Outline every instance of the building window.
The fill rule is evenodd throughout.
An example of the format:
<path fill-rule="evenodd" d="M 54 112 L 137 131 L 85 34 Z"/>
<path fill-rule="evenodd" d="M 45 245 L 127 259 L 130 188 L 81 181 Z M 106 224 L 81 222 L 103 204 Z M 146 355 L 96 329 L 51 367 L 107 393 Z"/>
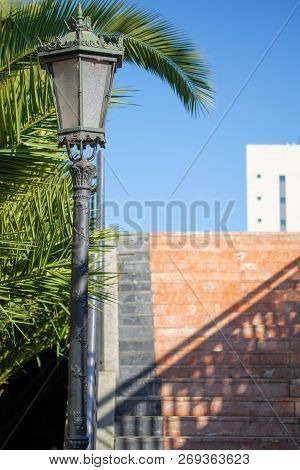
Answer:
<path fill-rule="evenodd" d="M 261 174 L 257 174 L 257 178 L 260 179 L 261 178 Z"/>
<path fill-rule="evenodd" d="M 259 218 L 257 219 L 258 223 L 261 223 L 263 221 L 261 220 L 263 219 Z"/>
<path fill-rule="evenodd" d="M 281 231 L 286 231 L 286 220 L 284 219 L 283 218 L 280 222 L 281 227 Z"/>
<path fill-rule="evenodd" d="M 286 178 L 284 175 L 280 175 L 279 178 L 279 183 L 280 203 L 280 231 L 286 231 L 286 224 L 287 226 L 286 219 Z"/>
<path fill-rule="evenodd" d="M 260 200 L 262 199 L 261 196 L 257 196 L 257 200 L 261 201 Z"/>

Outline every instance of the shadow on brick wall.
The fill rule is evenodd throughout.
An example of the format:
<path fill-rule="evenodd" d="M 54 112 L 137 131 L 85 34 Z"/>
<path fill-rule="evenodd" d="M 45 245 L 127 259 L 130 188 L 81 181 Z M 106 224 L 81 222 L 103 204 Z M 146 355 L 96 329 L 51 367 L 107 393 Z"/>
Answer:
<path fill-rule="evenodd" d="M 123 403 L 116 413 L 129 416 L 124 421 L 124 429 L 120 429 L 120 435 L 127 436 L 129 448 L 130 434 L 141 435 L 141 442 L 136 441 L 137 447 L 143 448 L 142 438 L 159 436 L 156 416 L 163 415 L 164 448 L 172 449 L 298 449 L 300 445 L 300 380 L 299 334 L 300 330 L 300 285 L 299 258 L 297 258 L 215 318 L 208 321 L 205 326 L 173 348 L 160 355 L 159 359 L 122 386 Z M 161 396 L 148 396 L 149 381 L 161 383 Z"/>
<path fill-rule="evenodd" d="M 119 433 L 130 438 L 128 431 L 142 438 L 135 443 L 136 447 L 143 448 L 143 439 L 149 436 L 157 440 L 157 449 L 161 446 L 161 426 L 164 436 L 164 448 L 171 449 L 295 449 L 300 445 L 300 342 L 299 338 L 300 322 L 300 258 L 297 258 L 214 319 L 209 320 L 204 327 L 172 348 L 162 353 L 156 363 L 151 364 L 129 381 L 122 384 L 122 403 L 117 405 L 116 413 L 128 417 Z M 16 449 L 61 448 L 62 444 L 66 393 L 66 362 L 64 362 L 54 382 L 40 396 L 6 448 Z M 9 403 L 1 397 L 2 413 L 1 438 L 6 439 L 25 410 L 25 406 L 38 390 L 57 359 L 53 353 L 46 353 L 47 370 L 39 369 L 36 364 L 28 364 L 28 374 L 15 384 L 10 384 Z M 32 389 L 25 401 L 22 394 L 29 385 Z M 97 406 L 101 406 L 112 398 L 108 395 Z M 149 383 L 154 393 L 149 396 Z M 195 305 L 199 302 L 195 291 Z"/>

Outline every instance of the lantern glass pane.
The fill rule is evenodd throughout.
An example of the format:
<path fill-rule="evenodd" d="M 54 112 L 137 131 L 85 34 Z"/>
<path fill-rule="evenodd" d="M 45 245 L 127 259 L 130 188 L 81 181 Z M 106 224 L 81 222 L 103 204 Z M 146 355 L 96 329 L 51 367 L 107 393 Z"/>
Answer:
<path fill-rule="evenodd" d="M 60 115 L 60 128 L 65 129 L 75 127 L 79 125 L 79 100 L 78 96 L 79 86 L 79 63 L 77 58 L 75 59 L 70 59 L 54 62 L 52 63 L 56 97 L 58 108 L 58 112 Z"/>
<path fill-rule="evenodd" d="M 82 125 L 86 128 L 102 128 L 104 125 L 104 120 L 108 104 L 107 94 L 110 94 L 112 67 L 111 63 L 83 58 L 82 61 L 82 96 L 83 100 L 82 105 Z"/>

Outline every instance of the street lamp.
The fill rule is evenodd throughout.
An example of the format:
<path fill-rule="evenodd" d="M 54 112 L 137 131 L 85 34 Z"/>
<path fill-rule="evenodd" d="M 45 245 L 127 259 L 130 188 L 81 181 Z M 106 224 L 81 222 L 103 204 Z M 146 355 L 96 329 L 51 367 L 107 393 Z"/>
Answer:
<path fill-rule="evenodd" d="M 122 67 L 123 51 L 122 37 L 98 37 L 92 30 L 90 17 L 84 18 L 79 4 L 76 18 L 71 17 L 67 23 L 69 30 L 66 35 L 52 43 L 39 45 L 38 54 L 42 65 L 53 79 L 53 88 L 58 118 L 58 138 L 60 146 L 65 146 L 71 163 L 71 172 L 73 184 L 74 210 L 73 217 L 72 275 L 71 279 L 69 372 L 68 383 L 67 428 L 64 445 L 69 449 L 86 449 L 88 445 L 86 408 L 87 368 L 87 329 L 88 307 L 88 258 L 89 236 L 89 204 L 91 189 L 91 181 L 97 170 L 91 160 L 95 157 L 97 145 L 105 147 L 105 123 L 114 74 L 118 67 Z M 87 156 L 86 147 L 91 147 L 93 155 Z"/>

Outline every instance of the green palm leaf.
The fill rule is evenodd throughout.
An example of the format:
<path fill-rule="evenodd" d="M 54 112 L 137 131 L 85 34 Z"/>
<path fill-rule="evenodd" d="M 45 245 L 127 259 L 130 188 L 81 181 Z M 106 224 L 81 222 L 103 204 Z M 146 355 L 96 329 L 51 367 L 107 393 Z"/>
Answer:
<path fill-rule="evenodd" d="M 70 277 L 72 210 L 71 184 L 67 169 L 65 154 L 57 149 L 57 124 L 52 97 L 50 80 L 40 66 L 36 55 L 37 37 L 46 43 L 65 32 L 65 21 L 74 11 L 77 6 L 77 0 L 42 0 L 24 2 L 11 8 L 0 6 L 0 337 L 0 382 L 5 381 L 28 360 L 47 348 L 56 348 L 58 352 L 67 345 L 69 316 L 68 312 Z M 124 34 L 125 60 L 145 69 L 167 83 L 174 91 L 190 113 L 194 114 L 209 107 L 212 101 L 212 91 L 209 68 L 203 57 L 197 53 L 192 43 L 166 21 L 123 0 L 83 0 L 82 4 L 86 14 L 90 15 L 96 31 L 100 34 Z M 101 256 L 101 247 L 109 249 L 111 239 L 114 235 L 109 232 L 92 231 L 90 241 L 93 263 Z M 91 296 L 108 297 L 106 287 L 112 283 L 115 275 L 96 271 L 92 264 L 90 273 L 101 276 L 100 286 L 91 276 L 90 287 Z M 118 106 L 127 101 L 127 90 L 114 90 L 111 103 Z"/>
<path fill-rule="evenodd" d="M 188 111 L 195 115 L 200 109 L 208 109 L 212 102 L 212 86 L 210 80 L 210 72 L 206 60 L 200 55 L 191 42 L 175 29 L 169 22 L 161 20 L 160 17 L 121 0 L 84 0 L 82 3 L 86 13 L 90 15 L 96 31 L 106 34 L 124 34 L 125 60 L 144 68 L 167 82 L 176 93 Z M 73 13 L 77 5 L 77 1 L 69 0 L 62 2 L 58 0 L 43 0 L 39 2 L 29 2 L 22 5 L 5 18 L 0 19 L 0 74 L 24 66 L 31 58 L 36 61 L 36 54 L 37 36 L 43 42 L 47 42 L 62 34 L 65 29 L 64 21 Z"/>
<path fill-rule="evenodd" d="M 44 349 L 54 347 L 65 348 L 68 338 L 68 309 L 70 290 L 70 276 L 72 225 L 71 178 L 57 171 L 44 186 L 32 190 L 25 195 L 22 201 L 7 201 L 0 209 L 0 329 L 1 342 L 0 347 L 0 383 L 4 380 L 23 363 Z M 110 299 L 107 289 L 116 275 L 104 273 L 96 267 L 103 249 L 108 250 L 114 233 L 107 231 L 92 231 L 90 239 L 90 271 L 92 276 L 98 276 L 97 282 L 90 278 L 90 298 L 100 297 L 105 300 Z"/>

